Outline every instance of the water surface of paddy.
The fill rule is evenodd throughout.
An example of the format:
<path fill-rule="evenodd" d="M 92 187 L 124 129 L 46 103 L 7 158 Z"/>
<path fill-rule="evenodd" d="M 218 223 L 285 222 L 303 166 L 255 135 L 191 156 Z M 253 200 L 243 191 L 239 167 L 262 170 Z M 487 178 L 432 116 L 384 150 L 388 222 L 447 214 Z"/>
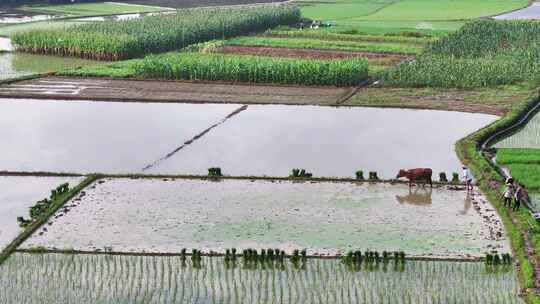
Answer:
<path fill-rule="evenodd" d="M 298 303 L 325 304 L 362 303 L 479 303 L 502 304 L 524 303 L 518 296 L 520 291 L 514 267 L 488 268 L 482 263 L 407 261 L 404 265 L 382 264 L 369 266 L 364 264 L 358 269 L 352 270 L 338 260 L 308 260 L 301 269 L 296 268 L 287 260 L 282 265 L 276 262 L 248 268 L 239 260 L 236 267 L 226 267 L 223 258 L 202 258 L 201 268 L 194 268 L 189 258 L 183 263 L 179 257 L 119 256 L 94 255 L 32 254 L 17 254 L 13 255 L 0 269 L 0 303 L 60 303 L 79 303 L 83 304 L 106 303 Z"/>
<path fill-rule="evenodd" d="M 238 107 L 237 105 L 151 104 L 135 103 L 117 103 L 62 101 L 0 99 L 0 111 L 3 117 L 0 121 L 0 145 L 3 149 L 0 161 L 0 170 L 21 171 L 90 172 L 128 173 L 137 172 L 148 163 L 170 151 L 171 147 L 189 140 L 213 124 L 220 121 Z M 65 86 L 66 91 L 78 89 L 66 81 Z M 37 91 L 43 89 L 36 86 Z M 99 81 L 94 85 L 99 86 Z"/>
<path fill-rule="evenodd" d="M 68 57 L 48 56 L 16 52 L 9 52 L 1 53 L 0 51 L 0 80 L 8 79 L 31 75 L 54 72 L 65 69 L 96 65 L 101 63 L 94 61 Z M 5 42 L 0 41 L 0 49 L 5 48 L 9 50 L 8 42 L 4 41 Z"/>
<path fill-rule="evenodd" d="M 198 180 L 124 179 L 107 179 L 95 183 L 85 190 L 86 194 L 68 214 L 62 216 L 60 211 L 53 225 L 42 236 L 37 233 L 22 245 L 26 248 L 41 246 L 52 248 L 71 248 L 83 250 L 93 250 L 111 247 L 117 251 L 178 252 L 183 248 L 195 248 L 223 252 L 225 248 L 279 248 L 290 253 L 294 249 L 308 248 L 308 254 L 335 254 L 354 249 L 387 251 L 402 250 L 411 255 L 442 257 L 480 257 L 493 248 L 506 253 L 509 247 L 497 216 L 490 206 L 474 205 L 464 192 L 441 189 L 409 191 L 406 185 L 334 183 L 306 183 L 236 180 L 224 180 L 219 182 Z M 500 230 L 500 236 L 493 235 Z"/>
<path fill-rule="evenodd" d="M 0 176 L 0 250 L 16 238 L 21 231 L 16 220 L 19 215 L 28 218 L 29 207 L 35 204 L 35 202 L 44 199 L 50 195 L 50 190 L 55 188 L 62 183 L 69 182 L 71 187 L 77 185 L 81 180 L 81 178 L 65 177 L 16 177 Z"/>
<path fill-rule="evenodd" d="M 441 111 L 398 109 L 301 106 L 250 106 L 247 110 L 208 134 L 176 155 L 149 170 L 153 173 L 171 173 L 176 172 L 206 174 L 208 167 L 220 166 L 225 174 L 236 175 L 255 175 L 288 176 L 292 168 L 305 168 L 316 176 L 353 176 L 356 170 L 377 171 L 383 178 L 393 178 L 401 168 L 431 167 L 436 175 L 443 171 L 449 174 L 460 171 L 460 163 L 454 150 L 454 142 L 497 119 L 491 115 Z"/>

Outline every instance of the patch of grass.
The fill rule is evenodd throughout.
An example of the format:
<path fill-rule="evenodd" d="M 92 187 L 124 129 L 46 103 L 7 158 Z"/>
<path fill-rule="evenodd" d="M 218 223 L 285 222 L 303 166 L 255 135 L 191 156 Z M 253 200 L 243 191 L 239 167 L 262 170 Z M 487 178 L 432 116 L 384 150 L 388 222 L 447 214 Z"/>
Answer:
<path fill-rule="evenodd" d="M 314 19 L 321 20 L 337 20 L 355 18 L 369 15 L 384 7 L 397 1 L 398 0 L 345 0 L 323 1 L 317 1 L 301 0 L 297 2 L 301 7 L 303 16 Z"/>
<path fill-rule="evenodd" d="M 504 166 L 509 169 L 512 176 L 514 178 L 520 183 L 524 184 L 528 188 L 538 190 L 540 189 L 540 164 L 529 164 L 515 163 L 505 164 Z"/>
<path fill-rule="evenodd" d="M 380 10 L 360 19 L 369 20 L 412 20 L 417 21 L 450 20 L 468 20 L 480 17 L 489 16 L 524 7 L 529 4 L 529 0 L 439 0 L 435 1 L 431 0 L 403 0 L 387 6 Z"/>
<path fill-rule="evenodd" d="M 229 40 L 225 43 L 232 45 L 261 46 L 314 49 L 324 49 L 331 50 L 354 51 L 379 52 L 406 54 L 417 54 L 421 52 L 422 48 L 421 46 L 401 43 L 389 43 L 367 42 L 345 41 L 328 41 L 316 39 L 292 38 L 255 37 L 249 36 L 251 37 L 240 37 Z"/>
<path fill-rule="evenodd" d="M 20 9 L 31 12 L 41 13 L 55 15 L 86 16 L 92 16 L 112 14 L 125 14 L 132 13 L 155 12 L 170 10 L 167 8 L 152 6 L 127 4 L 123 3 L 105 2 L 99 2 L 97 3 L 80 3 L 61 5 L 63 4 L 39 4 L 27 5 L 20 7 Z"/>
<path fill-rule="evenodd" d="M 407 33 L 390 35 L 392 34 L 369 34 L 356 31 L 333 32 L 325 31 L 321 31 L 313 29 L 293 29 L 285 30 L 275 29 L 264 32 L 263 36 L 271 37 L 294 38 L 303 38 L 324 40 L 331 41 L 344 41 L 367 42 L 377 42 L 400 43 L 419 45 L 423 45 L 435 41 L 435 38 L 428 36 L 424 36 L 419 33 L 415 34 L 411 33 L 408 36 Z"/>
<path fill-rule="evenodd" d="M 497 163 L 502 165 L 513 164 L 540 164 L 540 149 L 506 149 L 497 149 Z"/>
<path fill-rule="evenodd" d="M 522 101 L 524 97 L 528 96 L 532 90 L 530 87 L 513 85 L 515 86 L 504 86 L 493 88 L 480 88 L 472 90 L 446 89 L 426 87 L 420 88 L 399 88 L 373 87 L 365 88 L 361 90 L 347 101 L 344 105 L 380 106 L 387 107 L 399 107 L 422 108 L 445 110 L 453 110 L 475 112 L 480 112 L 501 115 L 505 113 L 514 105 Z"/>

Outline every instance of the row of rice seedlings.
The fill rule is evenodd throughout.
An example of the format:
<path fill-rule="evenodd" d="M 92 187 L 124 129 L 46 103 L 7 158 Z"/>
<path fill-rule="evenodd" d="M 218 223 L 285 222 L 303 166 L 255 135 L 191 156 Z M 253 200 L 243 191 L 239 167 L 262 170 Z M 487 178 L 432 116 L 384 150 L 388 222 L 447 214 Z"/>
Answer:
<path fill-rule="evenodd" d="M 182 267 L 181 257 L 38 254 L 15 254 L 1 267 L 0 276 L 0 303 L 326 303 L 522 303 L 518 296 L 519 287 L 513 270 L 506 272 L 487 272 L 483 263 L 444 262 L 408 261 L 406 269 L 400 272 L 387 272 L 380 270 L 352 272 L 340 260 L 310 259 L 303 270 L 290 267 L 284 269 L 272 268 L 245 269 L 241 267 L 226 267 L 222 257 L 203 258 L 202 267 L 192 267 L 192 261 L 187 261 L 188 267 Z"/>
<path fill-rule="evenodd" d="M 313 177 L 313 174 L 309 172 L 305 169 L 301 169 L 295 168 L 291 170 L 291 172 L 290 177 L 295 178 L 309 178 Z"/>
<path fill-rule="evenodd" d="M 22 216 L 17 217 L 17 221 L 20 227 L 25 227 L 33 222 L 41 215 L 51 208 L 52 204 L 56 199 L 57 197 L 66 193 L 69 191 L 69 183 L 65 183 L 60 185 L 56 188 L 51 190 L 51 195 L 47 198 L 36 202 L 33 206 L 29 207 L 29 219 L 27 219 Z"/>
<path fill-rule="evenodd" d="M 314 60 L 290 58 L 281 58 L 192 53 L 186 52 L 153 56 L 149 56 L 137 62 L 135 69 L 137 75 L 148 78 L 156 78 L 192 80 L 228 81 L 236 82 L 317 85 L 355 86 L 368 77 L 368 63 L 366 58 L 355 58 L 336 60 Z"/>
<path fill-rule="evenodd" d="M 289 24 L 297 22 L 300 17 L 300 12 L 297 7 L 290 5 L 266 5 L 268 6 L 224 8 L 202 8 L 178 10 L 176 14 L 171 14 L 151 16 L 131 20 L 98 22 L 79 25 L 63 29 L 49 30 L 34 30 L 17 33 L 12 37 L 12 42 L 18 50 L 42 54 L 53 54 L 103 60 L 117 60 L 129 58 L 140 57 L 150 53 L 157 53 L 180 49 L 191 44 L 216 39 L 223 39 L 248 33 L 265 30 L 281 24 Z"/>

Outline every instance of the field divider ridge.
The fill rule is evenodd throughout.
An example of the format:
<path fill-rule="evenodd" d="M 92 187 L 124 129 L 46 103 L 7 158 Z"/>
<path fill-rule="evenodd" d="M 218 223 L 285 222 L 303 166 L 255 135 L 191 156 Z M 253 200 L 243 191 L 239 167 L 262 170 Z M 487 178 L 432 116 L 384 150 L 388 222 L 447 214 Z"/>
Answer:
<path fill-rule="evenodd" d="M 36 231 L 43 225 L 61 208 L 71 199 L 77 195 L 85 188 L 93 182 L 98 179 L 98 175 L 89 175 L 82 181 L 68 192 L 57 197 L 45 213 L 41 215 L 27 227 L 9 244 L 0 252 L 0 266 L 18 247 L 19 246 Z"/>

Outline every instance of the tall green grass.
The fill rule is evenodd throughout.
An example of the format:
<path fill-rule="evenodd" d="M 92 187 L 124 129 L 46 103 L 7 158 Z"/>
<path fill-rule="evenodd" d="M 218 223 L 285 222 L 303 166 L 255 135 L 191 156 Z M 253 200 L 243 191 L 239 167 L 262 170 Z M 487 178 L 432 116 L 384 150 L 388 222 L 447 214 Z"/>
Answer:
<path fill-rule="evenodd" d="M 461 30 L 428 45 L 424 53 L 415 60 L 402 64 L 391 70 L 383 77 L 386 84 L 397 86 L 417 87 L 424 86 L 451 88 L 464 88 L 489 87 L 526 82 L 538 83 L 540 72 L 540 23 L 535 21 L 505 21 L 481 20 L 466 24 Z"/>
<path fill-rule="evenodd" d="M 356 85 L 368 77 L 368 64 L 366 58 L 355 58 L 339 60 L 311 60 L 305 59 L 241 56 L 214 54 L 205 54 L 184 52 L 145 57 L 134 65 L 136 75 L 148 78 L 157 78 L 191 80 L 206 80 L 213 81 L 217 80 L 237 82 L 286 84 L 351 86 Z"/>
<path fill-rule="evenodd" d="M 180 10 L 173 14 L 149 16 L 133 20 L 99 22 L 73 26 L 65 29 L 47 30 L 35 30 L 17 33 L 12 37 L 12 41 L 18 50 L 35 53 L 64 55 L 103 60 L 117 60 L 129 58 L 140 57 L 150 53 L 157 53 L 180 49 L 188 45 L 218 38 L 222 39 L 252 32 L 261 31 L 283 24 L 297 23 L 301 15 L 297 7 L 289 5 L 267 5 L 266 6 L 231 8 L 201 8 Z"/>

